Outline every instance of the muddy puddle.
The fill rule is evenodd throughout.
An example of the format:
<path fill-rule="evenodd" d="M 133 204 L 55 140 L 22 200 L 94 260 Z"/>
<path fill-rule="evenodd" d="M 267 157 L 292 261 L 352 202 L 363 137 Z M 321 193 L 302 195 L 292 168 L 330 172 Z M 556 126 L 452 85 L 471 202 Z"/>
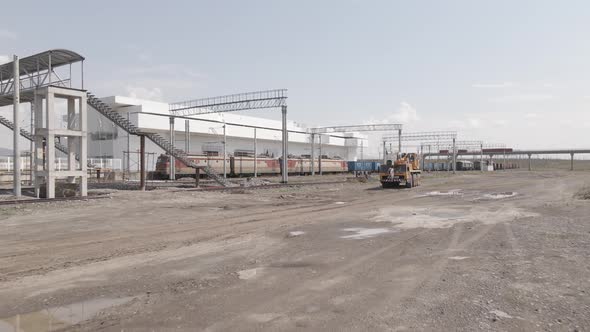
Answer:
<path fill-rule="evenodd" d="M 129 302 L 134 297 L 126 297 L 124 298 L 98 298 L 86 301 L 70 304 L 65 306 L 48 308 L 35 312 L 17 315 L 12 317 L 0 319 L 0 332 L 22 332 L 45 331 L 56 331 L 92 318 L 98 314 L 102 310 Z"/>
<path fill-rule="evenodd" d="M 407 229 L 420 228 L 447 228 L 462 222 L 479 222 L 487 224 L 507 222 L 522 218 L 539 216 L 536 213 L 519 208 L 512 207 L 508 207 L 498 210 L 490 209 L 485 207 L 475 206 L 439 207 L 422 207 L 399 206 L 379 209 L 370 219 L 375 222 L 391 222 L 395 228 Z"/>

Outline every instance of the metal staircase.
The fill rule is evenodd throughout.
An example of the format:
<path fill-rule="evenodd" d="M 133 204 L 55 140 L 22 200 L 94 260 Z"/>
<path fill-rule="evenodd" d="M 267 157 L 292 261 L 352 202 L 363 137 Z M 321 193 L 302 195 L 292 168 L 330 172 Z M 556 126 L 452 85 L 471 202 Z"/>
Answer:
<path fill-rule="evenodd" d="M 0 124 L 4 125 L 5 126 L 11 130 L 14 130 L 14 124 L 9 120 L 4 117 L 0 116 Z M 56 141 L 55 144 L 56 149 L 66 154 L 68 154 L 68 148 L 60 143 Z M 27 131 L 21 128 L 20 131 L 20 135 L 31 141 L 34 139 L 32 135 Z M 75 159 L 78 159 L 77 155 Z"/>
<path fill-rule="evenodd" d="M 144 135 L 165 151 L 189 167 L 203 169 L 208 176 L 224 187 L 230 186 L 230 183 L 224 178 L 215 173 L 211 167 L 207 166 L 199 166 L 189 159 L 187 154 L 183 150 L 175 148 L 170 142 L 158 134 L 154 133 L 142 132 L 134 125 L 94 95 L 89 92 L 87 94 L 87 104 L 96 110 L 101 114 L 130 134 L 137 135 Z"/>

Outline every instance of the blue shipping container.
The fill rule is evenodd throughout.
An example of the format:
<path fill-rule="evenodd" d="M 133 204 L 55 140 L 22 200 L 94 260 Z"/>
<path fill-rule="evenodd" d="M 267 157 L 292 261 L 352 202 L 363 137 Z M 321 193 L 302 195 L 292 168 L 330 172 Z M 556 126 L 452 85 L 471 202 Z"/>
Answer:
<path fill-rule="evenodd" d="M 371 172 L 378 171 L 379 169 L 380 163 L 376 162 L 364 161 L 349 161 L 348 164 L 348 170 L 351 171 L 358 171 Z"/>

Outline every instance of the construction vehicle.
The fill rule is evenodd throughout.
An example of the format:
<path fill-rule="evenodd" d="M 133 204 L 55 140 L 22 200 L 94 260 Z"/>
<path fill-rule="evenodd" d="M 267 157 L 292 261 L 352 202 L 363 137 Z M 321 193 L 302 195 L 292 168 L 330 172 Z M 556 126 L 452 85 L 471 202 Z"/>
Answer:
<path fill-rule="evenodd" d="M 386 164 L 380 166 L 380 180 L 383 188 L 397 188 L 403 186 L 407 188 L 411 188 L 419 185 L 421 172 L 420 165 L 420 160 L 418 154 L 414 153 L 401 153 L 393 163 L 392 160 L 387 160 Z"/>

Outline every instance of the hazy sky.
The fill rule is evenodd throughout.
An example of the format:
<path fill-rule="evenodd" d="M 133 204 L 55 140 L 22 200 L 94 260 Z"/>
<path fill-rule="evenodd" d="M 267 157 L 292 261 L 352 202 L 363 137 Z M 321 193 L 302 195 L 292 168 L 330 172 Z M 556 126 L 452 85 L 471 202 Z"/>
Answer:
<path fill-rule="evenodd" d="M 44 2 L 40 1 L 14 1 L 3 4 L 4 9 L 17 14 L 3 16 L 0 26 L 0 59 L 15 53 L 22 56 L 52 48 L 69 48 L 86 56 L 86 87 L 100 95 L 128 95 L 166 101 L 173 101 L 265 89 L 289 88 L 289 119 L 303 123 L 326 125 L 403 121 L 408 131 L 442 130 L 457 129 L 463 139 L 482 139 L 521 148 L 570 147 L 590 147 L 590 2 L 586 0 L 573 1 L 472 1 L 316 1 L 102 1 L 97 2 L 71 1 Z M 278 112 L 266 111 L 253 114 L 272 116 Z"/>

